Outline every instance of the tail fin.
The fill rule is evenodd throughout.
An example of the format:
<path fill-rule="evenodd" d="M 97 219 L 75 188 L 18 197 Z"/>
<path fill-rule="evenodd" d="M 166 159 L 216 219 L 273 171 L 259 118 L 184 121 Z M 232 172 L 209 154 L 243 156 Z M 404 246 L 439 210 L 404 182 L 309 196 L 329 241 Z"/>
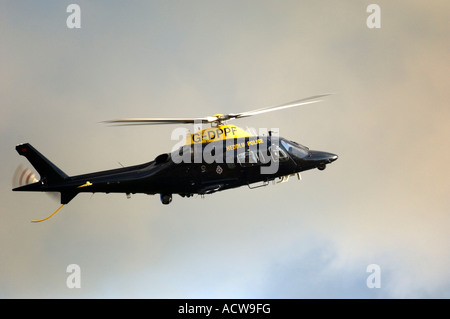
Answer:
<path fill-rule="evenodd" d="M 69 177 L 61 170 L 35 149 L 35 148 L 28 143 L 16 145 L 16 149 L 19 154 L 25 156 L 37 171 L 39 173 L 41 180 L 44 184 L 49 183 L 61 182 Z"/>

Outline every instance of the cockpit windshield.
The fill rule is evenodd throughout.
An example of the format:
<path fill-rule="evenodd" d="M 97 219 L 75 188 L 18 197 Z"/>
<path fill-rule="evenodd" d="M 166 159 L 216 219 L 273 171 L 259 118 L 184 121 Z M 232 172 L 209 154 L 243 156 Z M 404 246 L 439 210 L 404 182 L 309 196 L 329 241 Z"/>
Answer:
<path fill-rule="evenodd" d="M 294 142 L 281 139 L 281 143 L 282 145 L 289 153 L 298 158 L 303 158 L 309 155 L 309 150 L 308 148 L 304 146 Z"/>

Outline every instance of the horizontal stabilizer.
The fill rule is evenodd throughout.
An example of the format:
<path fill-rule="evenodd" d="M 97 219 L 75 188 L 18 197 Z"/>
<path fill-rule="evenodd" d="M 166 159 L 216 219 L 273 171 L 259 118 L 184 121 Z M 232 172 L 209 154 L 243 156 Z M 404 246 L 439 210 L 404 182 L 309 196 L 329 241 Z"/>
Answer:
<path fill-rule="evenodd" d="M 14 188 L 13 187 L 13 191 L 43 191 L 42 185 L 40 182 L 36 182 L 36 183 L 29 184 L 21 186 Z"/>

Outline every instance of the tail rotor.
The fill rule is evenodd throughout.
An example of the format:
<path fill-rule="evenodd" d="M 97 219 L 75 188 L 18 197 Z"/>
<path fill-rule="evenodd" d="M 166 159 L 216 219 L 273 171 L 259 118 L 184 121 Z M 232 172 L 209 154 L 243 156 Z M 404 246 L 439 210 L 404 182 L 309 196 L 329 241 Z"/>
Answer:
<path fill-rule="evenodd" d="M 12 186 L 15 188 L 39 182 L 37 178 L 35 173 L 29 168 L 22 164 L 20 164 L 15 171 L 13 177 L 12 182 Z M 56 201 L 59 201 L 59 194 L 55 192 L 46 192 L 50 197 Z M 33 223 L 40 222 L 48 219 L 57 213 L 64 205 L 61 205 L 53 214 L 46 218 L 39 220 L 32 220 Z"/>
<path fill-rule="evenodd" d="M 12 186 L 15 188 L 19 187 L 38 182 L 39 181 L 36 177 L 32 170 L 22 164 L 20 164 L 15 171 L 14 176 L 13 174 Z"/>

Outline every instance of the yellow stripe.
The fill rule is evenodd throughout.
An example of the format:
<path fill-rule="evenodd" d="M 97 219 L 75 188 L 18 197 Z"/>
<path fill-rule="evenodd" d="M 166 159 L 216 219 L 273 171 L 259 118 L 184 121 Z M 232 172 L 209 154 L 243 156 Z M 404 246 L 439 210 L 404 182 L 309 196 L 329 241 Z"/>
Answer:
<path fill-rule="evenodd" d="M 35 223 L 44 221 L 50 218 L 56 214 L 64 205 L 64 204 L 60 206 L 54 213 L 47 217 L 43 219 L 39 220 L 32 220 L 31 222 Z"/>
<path fill-rule="evenodd" d="M 234 125 L 222 125 L 220 126 L 208 128 L 196 133 L 192 134 L 188 134 L 186 138 L 186 145 L 192 144 L 201 143 L 209 143 L 215 141 L 230 139 L 250 137 L 254 135 Z"/>
<path fill-rule="evenodd" d="M 78 188 L 80 188 L 90 186 L 92 185 L 92 183 L 88 181 L 89 182 L 87 182 L 84 184 L 77 187 Z"/>

